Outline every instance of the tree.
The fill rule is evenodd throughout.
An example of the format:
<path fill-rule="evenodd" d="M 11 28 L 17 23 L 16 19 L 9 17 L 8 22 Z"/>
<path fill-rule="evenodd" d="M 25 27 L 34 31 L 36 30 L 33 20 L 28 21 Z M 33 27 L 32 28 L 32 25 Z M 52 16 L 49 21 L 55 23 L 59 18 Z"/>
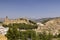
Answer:
<path fill-rule="evenodd" d="M 20 31 L 20 39 L 23 40 L 30 40 L 28 39 L 32 40 L 36 40 L 36 35 L 35 31 L 31 30 L 26 30 L 28 31 Z"/>
<path fill-rule="evenodd" d="M 37 23 L 30 20 L 29 21 L 30 23 L 35 24 Z"/>
<path fill-rule="evenodd" d="M 53 37 L 52 34 L 48 33 L 50 34 L 46 34 L 45 30 L 44 32 L 40 33 L 39 34 L 39 40 L 52 40 Z"/>
<path fill-rule="evenodd" d="M 36 32 L 32 30 L 27 30 L 27 34 L 29 39 L 36 40 Z"/>
<path fill-rule="evenodd" d="M 20 29 L 26 29 L 24 30 L 31 29 L 37 29 L 38 27 L 36 24 L 32 25 L 31 24 L 19 23 L 20 24 L 16 23 L 12 23 L 14 24 L 4 25 L 2 26 L 7 27 L 11 27 L 11 29 L 14 25 L 15 26 Z"/>
<path fill-rule="evenodd" d="M 11 29 L 10 27 L 6 35 L 8 39 L 9 40 L 19 40 L 20 38 L 20 34 L 16 27 L 12 27 Z"/>

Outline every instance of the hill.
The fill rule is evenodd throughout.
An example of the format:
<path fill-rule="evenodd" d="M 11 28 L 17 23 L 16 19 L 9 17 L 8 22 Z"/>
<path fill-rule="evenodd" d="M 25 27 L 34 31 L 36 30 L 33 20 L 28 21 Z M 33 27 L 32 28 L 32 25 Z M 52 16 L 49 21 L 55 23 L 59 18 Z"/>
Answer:
<path fill-rule="evenodd" d="M 50 18 L 44 18 L 38 19 L 34 19 L 35 22 L 40 22 L 44 24 L 45 23 L 53 19 L 55 19 L 60 18 L 60 17 L 54 17 Z"/>

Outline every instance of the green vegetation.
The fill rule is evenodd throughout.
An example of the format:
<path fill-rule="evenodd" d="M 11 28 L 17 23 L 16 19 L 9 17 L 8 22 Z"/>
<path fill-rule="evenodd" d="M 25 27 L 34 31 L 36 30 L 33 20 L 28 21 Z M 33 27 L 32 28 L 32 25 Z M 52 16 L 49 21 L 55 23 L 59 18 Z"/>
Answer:
<path fill-rule="evenodd" d="M 57 38 L 60 40 L 59 37 L 60 39 L 60 34 L 58 35 L 53 36 L 50 32 L 50 28 L 49 31 L 49 33 L 47 35 L 45 31 L 44 31 L 41 33 L 35 33 L 37 32 L 31 29 L 37 29 L 38 27 L 35 22 L 34 22 L 30 20 L 28 21 L 32 24 L 18 23 L 20 24 L 17 23 L 6 25 L 3 24 L 4 27 L 9 27 L 9 29 L 6 35 L 6 36 L 8 39 L 9 40 L 52 40 L 54 37 L 54 39 Z M 48 19 L 49 20 L 44 20 L 42 23 L 44 24 L 45 23 L 50 20 Z M 25 30 L 26 31 L 21 31 L 21 30 Z M 22 19 L 21 18 L 21 20 L 22 20 Z"/>
<path fill-rule="evenodd" d="M 16 27 L 12 27 L 14 28 L 9 28 L 9 29 L 6 35 L 8 39 L 9 40 L 29 40 L 27 39 L 34 40 L 52 40 L 52 35 L 50 34 L 47 35 L 45 32 L 41 33 L 37 33 L 36 35 L 36 32 L 32 30 L 20 31 L 17 30 Z"/>
<path fill-rule="evenodd" d="M 0 21 L 0 23 L 4 23 L 2 22 Z"/>
<path fill-rule="evenodd" d="M 49 33 L 47 36 L 46 32 L 38 33 L 37 33 L 29 27 L 33 27 L 34 30 L 35 28 L 34 27 L 35 25 L 26 24 L 22 23 L 24 24 L 12 24 L 6 25 L 10 28 L 9 29 L 6 35 L 6 36 L 8 39 L 9 40 L 30 40 L 28 39 L 33 40 L 51 40 L 52 39 L 52 35 Z M 29 29 L 25 31 L 21 31 L 21 29 Z M 20 28 L 21 27 L 23 28 Z"/>
<path fill-rule="evenodd" d="M 30 20 L 29 21 L 30 23 L 35 24 L 36 24 L 36 23 Z"/>
<path fill-rule="evenodd" d="M 7 27 L 11 27 L 15 26 L 20 29 L 26 29 L 24 30 L 31 29 L 37 29 L 38 26 L 36 24 L 34 25 L 22 23 L 16 24 L 15 22 L 14 24 L 4 25 L 2 26 Z"/>
<path fill-rule="evenodd" d="M 21 40 L 19 39 L 24 40 L 28 40 L 29 39 L 36 40 L 36 32 L 32 30 L 22 31 L 18 31 L 16 27 L 9 27 L 9 29 L 6 35 L 6 36 L 8 39 L 9 40 Z"/>
<path fill-rule="evenodd" d="M 4 27 L 8 27 L 8 25 L 3 24 L 2 26 Z"/>
<path fill-rule="evenodd" d="M 6 35 L 8 39 L 9 40 L 20 40 L 20 39 L 22 40 L 26 40 L 30 39 L 35 40 L 36 36 L 36 32 L 31 29 L 36 29 L 37 27 L 36 23 L 35 25 L 34 25 L 22 23 L 16 24 L 18 23 L 13 23 L 15 24 L 3 25 L 5 27 L 9 27 L 9 29 Z M 27 31 L 20 31 L 21 29 L 25 30 Z"/>
<path fill-rule="evenodd" d="M 31 40 L 36 40 L 36 35 L 35 31 L 31 30 L 26 30 L 28 31 L 20 31 L 20 39 L 24 40 L 33 39 Z"/>
<path fill-rule="evenodd" d="M 53 35 L 49 33 L 50 34 L 46 34 L 45 30 L 44 32 L 40 33 L 38 33 L 38 36 L 39 40 L 52 40 L 53 36 Z"/>
<path fill-rule="evenodd" d="M 8 39 L 9 40 L 19 40 L 20 36 L 19 37 L 20 34 L 16 27 L 12 27 L 11 29 L 10 27 L 6 35 Z"/>

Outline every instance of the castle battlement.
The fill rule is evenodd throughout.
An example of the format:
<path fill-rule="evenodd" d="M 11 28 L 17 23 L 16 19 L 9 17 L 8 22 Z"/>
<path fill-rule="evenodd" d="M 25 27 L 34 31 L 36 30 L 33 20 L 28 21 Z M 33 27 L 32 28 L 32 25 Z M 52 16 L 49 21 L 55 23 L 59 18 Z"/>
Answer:
<path fill-rule="evenodd" d="M 5 17 L 3 24 L 7 24 L 6 25 L 14 23 L 24 23 L 28 24 L 29 23 L 27 19 L 23 18 L 13 19 L 9 19 L 6 15 L 6 19 Z"/>

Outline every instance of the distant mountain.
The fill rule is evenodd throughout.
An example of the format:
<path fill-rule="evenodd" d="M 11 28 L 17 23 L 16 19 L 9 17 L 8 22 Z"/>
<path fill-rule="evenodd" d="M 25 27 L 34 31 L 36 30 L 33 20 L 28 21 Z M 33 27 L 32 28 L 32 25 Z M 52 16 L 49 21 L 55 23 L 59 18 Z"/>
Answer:
<path fill-rule="evenodd" d="M 53 17 L 51 18 L 44 18 L 38 19 L 34 19 L 35 22 L 39 22 L 44 23 L 53 19 L 55 19 L 60 18 L 60 17 Z"/>
<path fill-rule="evenodd" d="M 43 18 L 41 19 L 37 19 L 33 20 L 36 22 L 40 22 L 43 23 L 45 21 L 46 22 L 54 18 Z"/>
<path fill-rule="evenodd" d="M 56 18 L 54 19 L 53 19 L 45 23 L 45 27 L 51 30 L 51 31 L 55 31 L 55 33 L 57 29 L 57 33 L 60 29 L 60 18 Z"/>
<path fill-rule="evenodd" d="M 43 21 L 48 20 L 42 25 L 44 26 L 39 25 L 42 23 L 39 24 L 37 30 L 36 29 L 37 32 L 46 31 L 51 32 L 51 34 L 56 35 L 58 35 L 60 32 L 60 17 L 56 17 L 52 18 L 43 18 L 36 21 L 41 22 L 41 19 Z"/>
<path fill-rule="evenodd" d="M 60 17 L 54 17 L 50 18 L 40 18 L 40 19 L 28 18 L 26 18 L 35 22 L 39 22 L 44 23 L 48 21 L 53 19 L 60 18 Z M 6 18 L 0 18 L 0 22 L 4 22 L 4 19 Z"/>
<path fill-rule="evenodd" d="M 0 22 L 4 22 L 4 18 L 0 18 Z"/>

